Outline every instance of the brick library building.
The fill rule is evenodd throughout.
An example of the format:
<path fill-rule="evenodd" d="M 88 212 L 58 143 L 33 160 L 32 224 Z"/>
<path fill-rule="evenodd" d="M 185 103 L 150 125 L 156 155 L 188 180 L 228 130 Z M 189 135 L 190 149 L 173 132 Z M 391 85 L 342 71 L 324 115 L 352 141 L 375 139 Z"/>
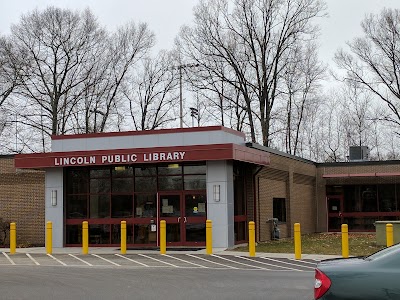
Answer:
<path fill-rule="evenodd" d="M 120 246 L 120 221 L 127 221 L 127 247 L 159 247 L 159 222 L 165 219 L 167 226 L 167 247 L 205 247 L 207 218 L 213 222 L 213 247 L 230 248 L 248 241 L 248 221 L 254 221 L 256 225 L 256 241 L 261 242 L 273 239 L 293 237 L 293 223 L 300 223 L 302 233 L 327 232 L 340 231 L 341 224 L 348 224 L 349 231 L 360 232 L 375 231 L 374 222 L 385 220 L 400 220 L 400 161 L 367 161 L 363 154 L 363 147 L 354 148 L 347 163 L 318 163 L 252 143 L 246 143 L 244 134 L 221 126 L 207 127 L 53 136 L 51 152 L 0 156 L 0 218 L 5 222 L 17 222 L 17 244 L 24 246 L 43 246 L 45 242 L 45 223 L 50 220 L 53 225 L 53 247 L 77 247 L 82 245 L 82 221 L 89 221 L 89 246 Z"/>

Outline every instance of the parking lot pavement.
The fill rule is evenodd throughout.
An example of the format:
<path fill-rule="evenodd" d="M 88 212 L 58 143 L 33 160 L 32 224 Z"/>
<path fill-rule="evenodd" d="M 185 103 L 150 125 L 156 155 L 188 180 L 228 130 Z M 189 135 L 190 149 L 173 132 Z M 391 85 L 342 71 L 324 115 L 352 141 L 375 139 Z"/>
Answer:
<path fill-rule="evenodd" d="M 131 250 L 126 254 L 122 255 L 117 251 L 111 249 L 99 251 L 92 251 L 88 254 L 82 254 L 79 248 L 65 248 L 61 251 L 55 251 L 50 255 L 36 249 L 29 248 L 30 250 L 18 251 L 14 254 L 4 251 L 0 254 L 0 265 L 16 266 L 21 265 L 28 266 L 65 266 L 121 268 L 191 268 L 214 269 L 247 270 L 270 271 L 314 271 L 315 266 L 318 261 L 315 257 L 304 257 L 300 260 L 295 260 L 291 254 L 286 255 L 269 255 L 265 253 L 259 254 L 255 257 L 250 257 L 248 253 L 220 251 L 210 255 L 205 254 L 200 251 L 196 253 L 191 250 L 189 254 L 181 251 L 175 251 L 162 255 L 155 251 L 137 251 Z"/>

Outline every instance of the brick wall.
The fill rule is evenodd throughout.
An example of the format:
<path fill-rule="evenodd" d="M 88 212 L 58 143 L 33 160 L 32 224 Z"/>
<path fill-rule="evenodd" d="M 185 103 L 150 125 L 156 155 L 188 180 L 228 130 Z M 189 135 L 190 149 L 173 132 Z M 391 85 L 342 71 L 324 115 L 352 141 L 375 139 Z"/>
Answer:
<path fill-rule="evenodd" d="M 45 179 L 44 172 L 32 170 L 16 170 L 14 166 L 14 160 L 13 156 L 0 156 L 0 217 L 11 222 L 16 222 L 17 232 L 17 246 L 38 245 L 44 245 L 45 233 L 45 222 L 44 218 L 45 210 L 44 194 L 45 186 Z M 9 244 L 9 238 L 7 238 L 6 243 Z"/>
<path fill-rule="evenodd" d="M 316 187 L 316 167 L 314 163 L 303 160 L 299 160 L 293 157 L 271 153 L 270 156 L 270 165 L 266 167 L 258 174 L 256 183 L 257 197 L 258 220 L 257 224 L 258 228 L 258 241 L 266 241 L 271 239 L 271 222 L 267 221 L 273 217 L 273 198 L 286 198 L 286 212 L 287 218 L 286 223 L 279 223 L 280 235 L 281 238 L 292 237 L 293 227 L 294 223 L 299 222 L 301 226 L 302 233 L 310 233 L 315 232 L 316 225 L 315 221 L 316 211 L 315 207 Z"/>

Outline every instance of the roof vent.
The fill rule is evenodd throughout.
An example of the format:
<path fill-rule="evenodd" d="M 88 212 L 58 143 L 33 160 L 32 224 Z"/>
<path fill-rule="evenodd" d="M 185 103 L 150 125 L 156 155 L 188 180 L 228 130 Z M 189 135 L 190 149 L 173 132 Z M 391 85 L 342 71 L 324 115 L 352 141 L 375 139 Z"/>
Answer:
<path fill-rule="evenodd" d="M 369 158 L 369 148 L 366 146 L 350 146 L 349 151 L 349 161 L 367 161 Z"/>

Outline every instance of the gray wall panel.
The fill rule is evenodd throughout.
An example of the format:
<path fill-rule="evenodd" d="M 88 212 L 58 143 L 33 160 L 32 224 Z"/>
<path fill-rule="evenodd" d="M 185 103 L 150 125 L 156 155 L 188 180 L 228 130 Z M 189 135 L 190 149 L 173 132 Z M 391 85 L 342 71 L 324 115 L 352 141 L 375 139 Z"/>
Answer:
<path fill-rule="evenodd" d="M 63 247 L 63 226 L 64 228 L 63 219 L 64 221 L 63 214 L 63 168 L 53 168 L 51 169 L 46 169 L 45 182 L 46 187 L 45 190 L 45 221 L 51 221 L 53 229 L 52 235 L 53 239 L 53 247 Z M 53 190 L 57 190 L 57 205 L 52 207 L 51 200 L 51 195 Z"/>

